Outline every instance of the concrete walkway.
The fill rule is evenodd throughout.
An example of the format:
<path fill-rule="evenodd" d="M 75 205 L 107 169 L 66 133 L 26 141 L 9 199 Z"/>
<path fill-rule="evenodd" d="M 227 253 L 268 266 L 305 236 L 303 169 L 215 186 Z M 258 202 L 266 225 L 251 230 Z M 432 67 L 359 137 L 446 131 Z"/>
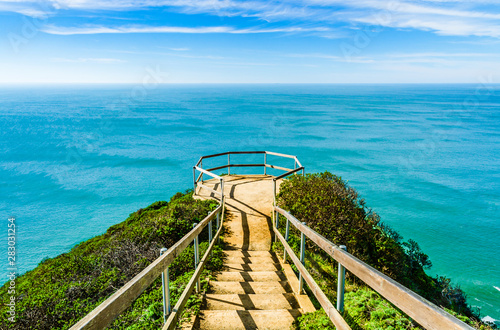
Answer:
<path fill-rule="evenodd" d="M 315 310 L 307 295 L 297 295 L 298 281 L 290 266 L 282 263 L 271 250 L 272 228 L 273 181 L 271 176 L 259 175 L 240 176 L 236 175 L 224 176 L 224 193 L 226 197 L 227 216 L 223 224 L 228 231 L 224 238 L 226 259 L 224 271 L 217 275 L 217 281 L 210 282 L 210 290 L 205 296 L 201 311 L 193 327 L 201 329 L 290 329 L 293 322 L 303 313 Z M 199 186 L 196 191 L 198 199 L 219 199 L 218 195 L 214 194 Z M 219 183 L 215 180 L 204 181 L 204 185 L 219 190 Z"/>

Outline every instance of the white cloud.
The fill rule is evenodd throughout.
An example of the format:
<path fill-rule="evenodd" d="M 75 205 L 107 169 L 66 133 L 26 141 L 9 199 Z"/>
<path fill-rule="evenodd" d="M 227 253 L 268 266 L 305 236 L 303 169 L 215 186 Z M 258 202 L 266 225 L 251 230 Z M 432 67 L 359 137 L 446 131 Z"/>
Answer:
<path fill-rule="evenodd" d="M 95 26 L 73 27 L 64 27 L 52 25 L 47 25 L 41 29 L 41 31 L 49 34 L 60 35 L 72 35 L 95 34 L 107 34 L 130 33 L 181 33 L 194 34 L 217 33 L 240 34 L 274 33 L 287 33 L 310 32 L 325 32 L 330 30 L 327 28 L 310 28 L 294 27 L 272 28 L 249 28 L 239 29 L 227 26 L 197 27 L 156 26 L 121 26 L 117 27 Z"/>
<path fill-rule="evenodd" d="M 385 56 L 396 58 L 412 58 L 433 57 L 456 58 L 458 57 L 467 58 L 490 57 L 495 57 L 500 59 L 500 55 L 493 53 L 434 53 L 431 52 L 427 53 L 414 53 L 402 54 L 404 53 L 387 55 Z"/>
<path fill-rule="evenodd" d="M 367 64 L 375 62 L 373 59 L 368 58 L 359 56 L 357 57 L 352 57 L 348 59 L 344 57 L 327 54 L 315 53 L 312 53 L 308 54 L 293 54 L 287 55 L 287 57 L 291 57 L 311 59 L 322 59 L 331 61 L 336 62 L 343 62 L 363 64 Z"/>
<path fill-rule="evenodd" d="M 440 35 L 457 36 L 476 36 L 500 38 L 500 11 L 498 7 L 495 12 L 489 7 L 489 11 L 479 10 L 481 2 L 467 2 L 469 3 L 447 1 L 446 3 L 433 1 L 424 2 L 416 0 L 396 1 L 374 0 L 361 0 L 349 2 L 347 9 L 340 9 L 348 14 L 343 19 L 350 22 L 395 28 L 403 28 L 430 31 Z M 310 3 L 323 6 L 339 5 L 346 4 L 341 0 L 306 0 Z"/>
<path fill-rule="evenodd" d="M 39 2 L 21 1 L 16 0 L 12 1 L 0 0 L 0 12 L 14 12 L 26 16 L 40 19 L 41 18 L 47 18 L 55 13 L 53 6 L 48 3 L 44 1 Z"/>
<path fill-rule="evenodd" d="M 441 67 L 460 67 L 475 64 L 479 66 L 488 63 L 496 67 L 500 62 L 500 55 L 492 53 L 430 53 L 396 53 L 382 54 L 368 57 L 360 56 L 347 58 L 330 54 L 314 53 L 288 54 L 285 57 L 299 58 L 303 58 L 307 60 L 311 60 L 317 63 L 317 59 L 322 59 L 326 61 L 343 63 L 372 65 L 376 67 L 380 65 L 401 65 L 405 64 L 426 67 L 438 66 Z"/>
<path fill-rule="evenodd" d="M 121 63 L 125 63 L 126 61 L 124 60 L 112 58 L 79 58 L 75 59 L 59 58 L 56 58 L 52 59 L 52 62 L 69 63 L 97 63 L 106 64 Z"/>
<path fill-rule="evenodd" d="M 358 0 L 354 1 L 340 0 L 279 0 L 275 1 L 253 0 L 248 1 L 240 0 L 110 0 L 42 0 L 36 1 L 0 0 L 0 11 L 13 11 L 30 16 L 57 15 L 58 9 L 117 11 L 158 8 L 188 14 L 206 14 L 224 17 L 251 17 L 270 22 L 284 22 L 302 26 L 312 24 L 316 27 L 321 26 L 335 31 L 339 25 L 356 26 L 368 24 L 400 29 L 412 29 L 428 31 L 441 35 L 456 36 L 475 36 L 500 38 L 500 10 L 497 0 L 483 0 L 479 1 L 469 0 L 396 0 L 392 1 L 382 0 Z M 297 29 L 293 31 L 252 28 L 241 29 L 222 27 L 194 28 L 166 27 L 149 27 L 150 32 L 177 33 L 254 33 L 277 32 L 310 32 L 309 28 Z M 140 32 L 141 27 L 102 27 L 94 29 L 82 27 L 80 33 L 135 33 Z M 65 28 L 69 31 L 77 31 L 76 28 Z M 59 34 L 63 33 L 63 28 L 58 28 Z M 323 37 L 332 36 L 324 32 Z"/>
<path fill-rule="evenodd" d="M 191 49 L 187 48 L 167 48 L 170 50 L 174 51 L 178 51 L 182 52 L 184 51 L 188 51 Z"/>

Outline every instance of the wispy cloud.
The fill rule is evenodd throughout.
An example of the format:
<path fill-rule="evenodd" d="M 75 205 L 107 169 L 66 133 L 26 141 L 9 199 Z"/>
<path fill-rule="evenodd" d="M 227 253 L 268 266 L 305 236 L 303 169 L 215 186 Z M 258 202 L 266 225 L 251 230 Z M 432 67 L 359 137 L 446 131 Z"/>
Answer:
<path fill-rule="evenodd" d="M 318 28 L 289 27 L 277 28 L 246 28 L 240 29 L 227 26 L 191 27 L 165 26 L 122 26 L 118 27 L 96 26 L 72 27 L 67 27 L 51 25 L 47 25 L 41 29 L 41 31 L 49 34 L 62 35 L 104 34 L 133 33 L 174 33 L 197 34 L 217 33 L 240 34 L 276 33 L 320 32 L 328 31 L 331 29 L 322 27 Z"/>
<path fill-rule="evenodd" d="M 360 57 L 352 57 L 349 59 L 344 58 L 346 57 L 327 54 L 315 53 L 310 53 L 308 54 L 290 54 L 286 56 L 289 57 L 301 58 L 312 59 L 322 59 L 331 61 L 336 62 L 345 62 L 362 64 L 366 64 L 376 62 L 372 59 L 368 58 L 359 56 Z"/>
<path fill-rule="evenodd" d="M 338 0 L 278 0 L 274 1 L 254 0 L 135 0 L 40 0 L 34 1 L 0 0 L 0 11 L 13 11 L 31 16 L 56 15 L 58 11 L 68 9 L 83 11 L 109 11 L 118 12 L 127 10 L 158 9 L 188 14 L 205 14 L 223 17 L 241 17 L 276 23 L 299 26 L 316 26 L 312 28 L 287 28 L 264 29 L 258 27 L 252 28 L 207 27 L 193 28 L 169 27 L 96 27 L 64 28 L 47 27 L 46 32 L 56 34 L 127 33 L 139 33 L 144 31 L 170 33 L 234 33 L 305 32 L 324 32 L 323 36 L 327 37 L 332 35 L 318 29 L 336 30 L 340 26 L 347 28 L 363 25 L 374 25 L 397 29 L 410 29 L 428 31 L 441 35 L 454 36 L 474 36 L 500 38 L 500 11 L 497 0 L 483 0 L 479 1 L 469 0 L 398 0 L 394 1 L 380 0 L 358 0 L 354 1 Z"/>
<path fill-rule="evenodd" d="M 75 59 L 61 58 L 54 58 L 53 57 L 52 62 L 69 63 L 97 63 L 106 64 L 121 63 L 125 63 L 126 61 L 124 60 L 112 58 L 79 58 Z"/>
<path fill-rule="evenodd" d="M 500 58 L 500 54 L 490 53 L 441 53 L 429 52 L 427 53 L 402 53 L 387 55 L 386 56 L 394 58 L 415 58 L 432 57 L 455 58 L 476 58 L 480 57 L 482 58 L 487 57 L 491 57 Z"/>
<path fill-rule="evenodd" d="M 286 57 L 310 59 L 314 60 L 321 59 L 328 61 L 334 62 L 362 64 L 372 64 L 376 65 L 385 64 L 411 64 L 434 65 L 452 66 L 467 63 L 480 62 L 485 64 L 487 60 L 492 63 L 496 63 L 500 62 L 500 55 L 492 53 L 430 53 L 397 53 L 381 54 L 376 56 L 366 57 L 360 56 L 347 59 L 342 56 L 338 56 L 329 54 L 315 53 L 287 54 Z"/>
<path fill-rule="evenodd" d="M 350 22 L 401 29 L 413 29 L 433 32 L 440 35 L 457 36 L 476 36 L 500 38 L 500 10 L 490 8 L 486 10 L 482 9 L 481 4 L 494 2 L 486 2 L 433 1 L 408 0 L 404 1 L 366 0 L 352 1 L 347 5 L 351 12 L 346 11 L 345 19 Z M 344 1 L 338 0 L 306 0 L 310 3 L 325 6 L 330 6 L 334 4 L 340 5 Z"/>
<path fill-rule="evenodd" d="M 188 48 L 168 48 L 169 50 L 182 52 L 191 50 Z"/>
<path fill-rule="evenodd" d="M 36 2 L 32 1 L 4 0 L 0 0 L 0 12 L 12 12 L 24 15 L 29 17 L 40 18 L 46 18 L 52 15 L 54 15 L 55 11 L 54 7 L 49 3 L 45 1 Z"/>

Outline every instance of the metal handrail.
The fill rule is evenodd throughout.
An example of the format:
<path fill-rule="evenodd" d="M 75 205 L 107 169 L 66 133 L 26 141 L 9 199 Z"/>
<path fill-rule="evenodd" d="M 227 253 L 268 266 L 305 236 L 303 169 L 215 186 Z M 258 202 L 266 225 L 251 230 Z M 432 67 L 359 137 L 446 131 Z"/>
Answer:
<path fill-rule="evenodd" d="M 291 222 L 303 235 L 307 237 L 339 263 L 339 265 L 344 267 L 418 323 L 428 329 L 474 329 L 445 311 L 389 277 L 350 254 L 298 220 L 288 212 L 275 205 L 273 208 L 276 213 L 276 220 L 273 230 L 277 237 L 283 244 L 290 257 L 298 269 L 301 276 L 309 286 L 329 317 L 338 329 L 350 329 L 339 313 L 330 302 L 303 265 L 304 260 L 299 260 L 278 229 L 279 221 L 279 213 L 287 219 L 287 228 Z M 302 247 L 306 243 L 303 236 L 301 243 Z"/>
<path fill-rule="evenodd" d="M 220 180 L 222 186 L 224 181 L 222 177 L 214 174 L 211 171 L 227 168 L 229 174 L 232 167 L 264 167 L 264 175 L 267 175 L 267 168 L 271 168 L 284 171 L 286 172 L 278 176 L 273 177 L 274 201 L 275 199 L 277 187 L 275 183 L 279 180 L 297 172 L 302 171 L 303 176 L 305 173 L 305 169 L 296 156 L 268 151 L 231 151 L 229 152 L 219 153 L 200 157 L 200 158 L 193 168 L 193 182 L 195 195 L 197 187 L 201 187 L 217 194 L 213 189 L 203 184 L 203 175 L 206 174 L 216 179 Z M 235 154 L 264 154 L 264 162 L 256 164 L 231 164 L 230 156 Z M 267 155 L 270 155 L 287 158 L 294 159 L 294 169 L 291 169 L 267 163 Z M 202 167 L 204 158 L 205 159 L 228 155 L 227 164 L 206 169 Z M 197 178 L 196 176 L 196 171 L 200 172 Z"/>

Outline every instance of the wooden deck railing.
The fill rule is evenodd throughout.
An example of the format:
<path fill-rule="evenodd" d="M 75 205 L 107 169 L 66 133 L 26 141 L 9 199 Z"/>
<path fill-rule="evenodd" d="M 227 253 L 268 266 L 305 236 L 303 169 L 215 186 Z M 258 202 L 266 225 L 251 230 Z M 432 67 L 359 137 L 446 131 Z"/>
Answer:
<path fill-rule="evenodd" d="M 203 257 L 199 262 L 192 277 L 172 311 L 169 315 L 163 329 L 174 329 L 186 303 L 200 277 L 210 253 L 220 234 L 224 217 L 224 198 L 221 198 L 221 204 L 199 223 L 187 234 L 153 262 L 146 268 L 72 327 L 70 329 L 102 329 L 108 326 L 142 294 L 167 268 L 174 260 L 178 256 L 183 252 L 186 247 L 194 241 L 197 245 L 197 238 L 204 228 L 212 222 L 216 218 L 221 220 L 217 231 L 213 238 L 209 235 L 212 239 L 208 248 Z"/>
<path fill-rule="evenodd" d="M 418 323 L 427 329 L 443 330 L 462 329 L 474 329 L 432 303 L 345 251 L 319 234 L 315 231 L 299 221 L 292 215 L 278 206 L 274 206 L 276 223 L 273 227 L 274 232 L 282 244 L 301 275 L 331 320 L 338 329 L 351 329 L 337 310 L 316 283 L 303 264 L 303 257 L 300 261 L 277 228 L 280 214 L 286 218 L 287 226 L 291 223 L 303 234 L 302 246 L 306 236 L 313 242 L 341 265 Z"/>

